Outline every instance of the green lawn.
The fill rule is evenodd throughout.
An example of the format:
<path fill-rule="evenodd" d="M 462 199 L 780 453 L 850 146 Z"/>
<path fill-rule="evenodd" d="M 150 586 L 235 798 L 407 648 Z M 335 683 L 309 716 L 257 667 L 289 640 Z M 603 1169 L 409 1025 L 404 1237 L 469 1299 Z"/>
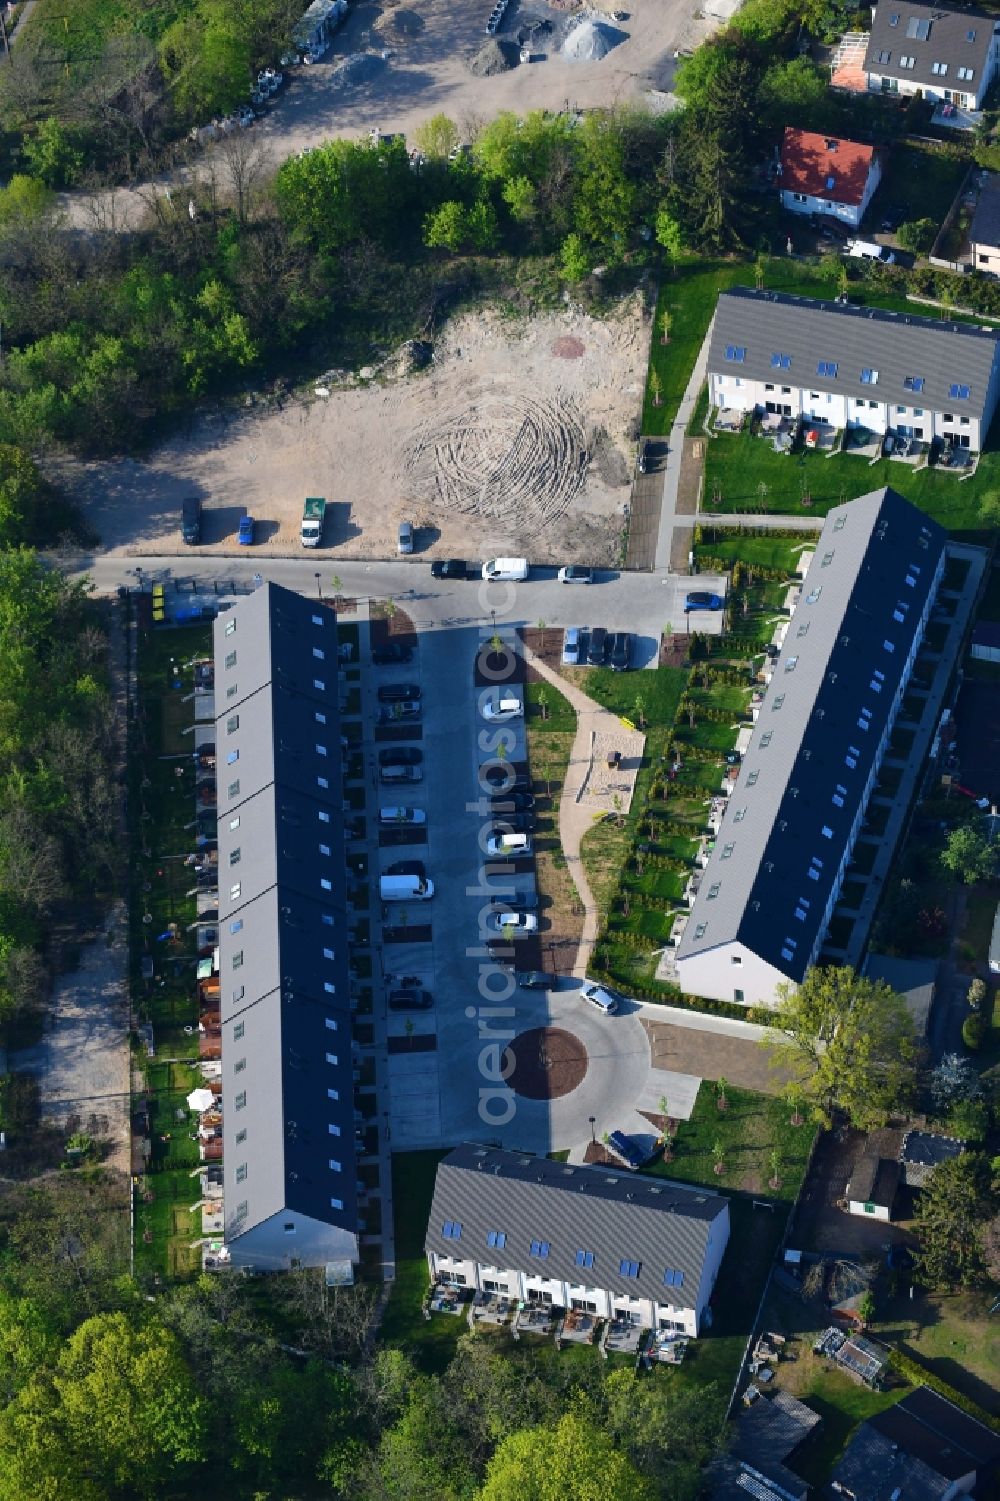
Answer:
<path fill-rule="evenodd" d="M 396 1272 L 381 1325 L 382 1343 L 407 1348 L 422 1367 L 430 1371 L 442 1371 L 453 1354 L 456 1341 L 467 1329 L 464 1319 L 439 1314 L 428 1320 L 423 1317 L 422 1302 L 430 1281 L 423 1246 L 437 1167 L 446 1152 L 425 1151 L 392 1155 L 392 1170 Z"/>
<path fill-rule="evenodd" d="M 979 527 L 979 506 L 984 495 L 1000 490 L 1000 453 L 994 445 L 982 455 L 975 477 L 964 481 L 936 468 L 912 469 L 909 465 L 884 458 L 872 466 L 865 459 L 843 453 L 828 457 L 814 451 L 778 455 L 765 439 L 742 435 L 718 435 L 706 445 L 705 494 L 713 509 L 734 513 L 768 513 L 824 516 L 831 507 L 888 484 L 953 532 L 974 531 Z"/>
<path fill-rule="evenodd" d="M 612 712 L 633 722 L 637 721 L 636 700 L 642 698 L 642 711 L 647 734 L 672 725 L 678 702 L 684 691 L 687 675 L 683 669 L 662 667 L 654 671 L 637 674 L 621 674 L 606 668 L 586 668 L 581 685 L 584 692 Z"/>
<path fill-rule="evenodd" d="M 201 1210 L 192 1212 L 190 1206 L 198 1202 L 201 1190 L 199 1181 L 188 1169 L 150 1174 L 137 1184 L 135 1206 L 135 1262 L 137 1272 L 170 1279 L 193 1275 L 200 1269 L 200 1250 L 191 1245 L 201 1237 Z"/>
<path fill-rule="evenodd" d="M 958 147 L 909 142 L 893 146 L 889 152 L 884 176 L 865 217 L 865 227 L 877 227 L 889 206 L 900 208 L 908 219 L 928 217 L 940 226 L 953 202 L 969 164 L 967 155 Z"/>
<path fill-rule="evenodd" d="M 709 557 L 723 559 L 729 568 L 737 561 L 769 569 L 780 569 L 790 576 L 794 576 L 801 553 L 812 545 L 808 537 L 798 542 L 788 538 L 775 538 L 768 536 L 749 536 L 738 531 L 727 533 L 710 533 L 709 539 L 696 544 L 694 550 L 699 566 L 704 569 L 706 565 L 702 560 Z"/>

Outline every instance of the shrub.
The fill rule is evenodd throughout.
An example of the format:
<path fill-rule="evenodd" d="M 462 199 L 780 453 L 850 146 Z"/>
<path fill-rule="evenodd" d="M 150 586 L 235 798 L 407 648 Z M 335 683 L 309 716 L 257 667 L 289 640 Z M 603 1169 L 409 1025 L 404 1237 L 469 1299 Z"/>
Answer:
<path fill-rule="evenodd" d="M 903 248 L 914 253 L 922 253 L 930 250 L 936 237 L 936 224 L 929 217 L 903 223 L 898 229 L 898 239 Z"/>
<path fill-rule="evenodd" d="M 982 1015 L 977 1012 L 966 1017 L 963 1023 L 962 1032 L 963 1043 L 972 1051 L 978 1050 L 982 1041 L 984 1028 Z"/>

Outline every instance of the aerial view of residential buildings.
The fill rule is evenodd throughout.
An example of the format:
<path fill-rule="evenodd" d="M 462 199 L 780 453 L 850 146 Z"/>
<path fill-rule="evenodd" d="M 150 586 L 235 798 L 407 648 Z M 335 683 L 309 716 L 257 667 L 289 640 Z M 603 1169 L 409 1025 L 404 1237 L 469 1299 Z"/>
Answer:
<path fill-rule="evenodd" d="M 1000 14 L 988 6 L 636 0 L 628 11 L 575 0 L 146 1 L 7 0 L 0 14 L 0 1279 L 7 1355 L 0 1409 L 0 1501 L 260 1501 L 599 1501 L 985 1501 L 1000 1489 L 1000 295 Z"/>

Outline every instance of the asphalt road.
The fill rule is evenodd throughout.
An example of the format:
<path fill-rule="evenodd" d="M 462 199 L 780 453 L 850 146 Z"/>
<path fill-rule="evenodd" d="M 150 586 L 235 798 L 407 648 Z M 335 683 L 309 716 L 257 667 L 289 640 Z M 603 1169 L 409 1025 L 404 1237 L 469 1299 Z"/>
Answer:
<path fill-rule="evenodd" d="M 536 568 L 527 582 L 516 584 L 485 584 L 480 578 L 463 581 L 432 579 L 429 564 L 413 561 L 338 564 L 338 572 L 313 558 L 279 559 L 257 557 L 249 549 L 245 560 L 210 557 L 145 557 L 139 566 L 120 556 L 83 555 L 62 564 L 72 576 L 88 576 L 98 594 L 113 594 L 117 588 L 165 584 L 168 607 L 174 590 L 224 593 L 252 586 L 255 573 L 307 595 L 314 591 L 329 599 L 335 592 L 357 599 L 394 599 L 421 631 L 473 626 L 495 621 L 515 625 L 602 625 L 609 630 L 630 630 L 638 636 L 637 665 L 655 666 L 657 641 L 665 628 L 684 628 L 684 597 L 692 581 L 669 573 L 626 574 L 612 570 L 599 571 L 592 586 L 560 584 L 554 568 Z M 690 617 L 691 629 L 714 634 L 722 630 L 722 612 L 701 612 Z M 725 579 L 714 575 L 698 575 L 695 588 L 723 594 Z"/>

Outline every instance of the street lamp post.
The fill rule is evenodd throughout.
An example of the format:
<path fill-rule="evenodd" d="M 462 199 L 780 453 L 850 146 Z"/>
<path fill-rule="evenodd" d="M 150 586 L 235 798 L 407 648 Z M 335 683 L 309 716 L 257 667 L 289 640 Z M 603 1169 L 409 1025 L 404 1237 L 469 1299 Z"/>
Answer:
<path fill-rule="evenodd" d="M 318 596 L 321 601 L 323 597 L 322 592 L 321 572 L 316 571 L 314 576 L 316 580 L 317 586 Z"/>
<path fill-rule="evenodd" d="M 596 1122 L 596 1117 L 592 1115 L 589 1118 L 589 1123 L 591 1127 L 592 1137 L 592 1143 L 596 1145 L 596 1134 L 595 1130 Z"/>

